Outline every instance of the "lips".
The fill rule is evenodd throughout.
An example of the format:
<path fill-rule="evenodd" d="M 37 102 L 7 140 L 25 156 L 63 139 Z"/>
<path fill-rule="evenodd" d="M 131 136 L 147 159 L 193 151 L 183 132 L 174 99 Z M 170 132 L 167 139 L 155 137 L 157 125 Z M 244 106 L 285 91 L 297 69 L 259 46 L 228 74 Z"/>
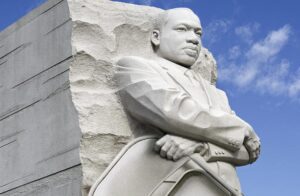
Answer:
<path fill-rule="evenodd" d="M 184 49 L 187 55 L 194 57 L 196 57 L 198 55 L 198 51 L 199 51 L 197 47 L 188 46 L 190 47 L 185 47 Z"/>
<path fill-rule="evenodd" d="M 198 51 L 198 47 L 196 46 L 189 46 L 185 47 L 185 49 L 189 49 L 193 50 Z"/>

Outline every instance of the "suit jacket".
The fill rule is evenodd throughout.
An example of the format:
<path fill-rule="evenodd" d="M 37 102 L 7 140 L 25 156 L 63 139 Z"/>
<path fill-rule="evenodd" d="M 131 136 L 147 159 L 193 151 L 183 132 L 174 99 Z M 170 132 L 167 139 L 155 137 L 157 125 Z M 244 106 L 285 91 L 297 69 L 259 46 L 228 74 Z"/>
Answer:
<path fill-rule="evenodd" d="M 234 114 L 230 107 L 225 93 L 206 81 L 199 75 L 191 70 L 161 58 L 150 60 L 139 57 L 130 56 L 122 58 L 117 62 L 115 76 L 120 89 L 120 94 L 122 102 L 128 113 L 140 123 L 143 128 L 150 127 L 151 131 L 155 130 L 166 133 L 178 135 L 211 144 L 211 156 L 206 159 L 211 161 L 210 166 L 215 172 L 237 190 L 241 190 L 234 165 L 241 165 L 247 162 L 234 162 L 235 158 L 226 160 L 228 153 L 233 157 L 238 157 L 244 154 L 248 155 L 243 145 L 245 134 L 245 130 L 249 125 Z"/>

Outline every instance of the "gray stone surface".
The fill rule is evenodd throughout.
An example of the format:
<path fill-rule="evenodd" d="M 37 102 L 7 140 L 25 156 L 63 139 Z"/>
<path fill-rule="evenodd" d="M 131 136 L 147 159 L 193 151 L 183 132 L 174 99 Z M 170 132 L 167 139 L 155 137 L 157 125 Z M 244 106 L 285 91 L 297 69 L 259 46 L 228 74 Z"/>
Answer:
<path fill-rule="evenodd" d="M 70 61 L 72 55 L 71 44 L 71 33 L 72 27 L 69 15 L 67 2 L 55 0 L 46 3 L 15 24 L 10 27 L 0 34 L 0 110 L 0 194 L 7 191 L 76 165 L 80 164 L 79 153 L 79 142 L 81 134 L 78 124 L 77 114 L 71 100 L 68 74 Z"/>
<path fill-rule="evenodd" d="M 81 180 L 81 166 L 77 166 L 55 173 L 40 179 L 16 188 L 10 191 L 5 192 L 0 195 L 2 196 L 80 196 L 81 190 L 80 190 L 82 178 Z"/>

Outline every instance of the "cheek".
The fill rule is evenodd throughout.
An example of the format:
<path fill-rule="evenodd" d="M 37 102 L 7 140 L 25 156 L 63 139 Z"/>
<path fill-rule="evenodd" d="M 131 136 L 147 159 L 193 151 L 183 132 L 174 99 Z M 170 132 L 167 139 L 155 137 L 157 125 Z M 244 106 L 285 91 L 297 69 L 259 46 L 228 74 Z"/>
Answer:
<path fill-rule="evenodd" d="M 180 51 L 179 52 L 180 44 L 181 43 L 176 42 L 176 40 L 171 39 L 169 40 L 162 45 L 163 48 L 164 46 L 165 51 L 166 49 L 168 53 L 178 54 Z"/>
<path fill-rule="evenodd" d="M 165 38 L 166 41 L 171 45 L 176 46 L 184 44 L 186 41 L 184 35 L 182 33 L 172 32 L 173 33 L 169 33 Z"/>

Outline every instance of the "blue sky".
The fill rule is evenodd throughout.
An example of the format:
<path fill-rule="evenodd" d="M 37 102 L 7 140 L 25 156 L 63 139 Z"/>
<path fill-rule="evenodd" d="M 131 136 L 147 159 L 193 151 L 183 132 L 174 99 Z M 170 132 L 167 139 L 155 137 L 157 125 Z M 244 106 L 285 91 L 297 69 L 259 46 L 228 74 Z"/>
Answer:
<path fill-rule="evenodd" d="M 232 107 L 236 113 L 251 124 L 259 135 L 262 142 L 262 151 L 261 158 L 253 165 L 239 168 L 238 170 L 245 196 L 282 196 L 299 195 L 300 182 L 299 178 L 300 154 L 300 130 L 300 62 L 299 58 L 300 48 L 300 0 L 294 0 L 160 0 L 120 0 L 120 1 L 154 6 L 166 9 L 176 7 L 189 7 L 200 17 L 204 30 L 203 43 L 214 55 L 217 60 L 219 74 L 218 87 L 226 91 Z M 45 0 L 7 0 L 0 3 L 0 31 Z"/>

